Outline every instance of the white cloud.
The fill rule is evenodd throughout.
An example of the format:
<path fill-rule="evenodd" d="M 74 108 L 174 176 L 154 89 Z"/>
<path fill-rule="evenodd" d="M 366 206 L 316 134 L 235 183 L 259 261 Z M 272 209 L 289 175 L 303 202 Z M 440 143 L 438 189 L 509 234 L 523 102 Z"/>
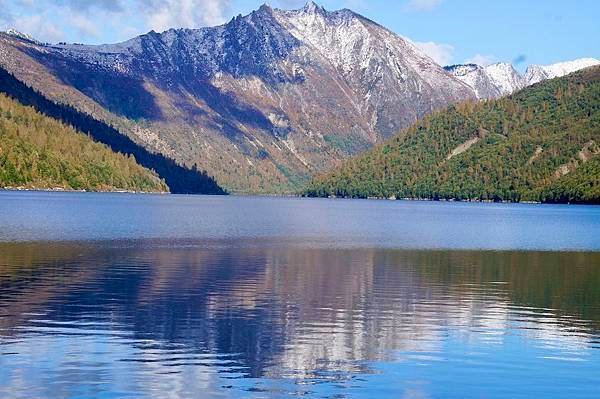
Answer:
<path fill-rule="evenodd" d="M 469 63 L 476 64 L 482 66 L 486 66 L 491 64 L 497 62 L 497 57 L 493 55 L 486 55 L 476 54 L 476 55 L 466 60 L 465 63 Z"/>
<path fill-rule="evenodd" d="M 0 0 L 0 10 L 2 10 L 0 13 L 0 25 L 5 26 L 9 24 L 12 20 L 12 16 L 11 11 L 7 4 L 5 0 Z"/>
<path fill-rule="evenodd" d="M 38 14 L 39 15 L 22 16 L 14 18 L 11 22 L 12 26 L 21 32 L 29 34 L 35 38 L 39 38 L 45 41 L 51 41 L 55 42 L 63 40 L 64 36 L 63 32 L 42 15 Z"/>
<path fill-rule="evenodd" d="M 77 32 L 82 39 L 100 36 L 101 28 L 106 22 L 109 15 L 113 16 L 125 12 L 121 0 L 15 0 L 11 3 L 4 0 L 0 0 L 0 29 L 14 28 L 42 41 L 56 42 L 65 40 L 70 27 Z M 57 19 L 57 15 L 63 17 Z"/>
<path fill-rule="evenodd" d="M 96 23 L 86 16 L 85 15 L 73 13 L 73 14 L 70 18 L 71 23 L 76 30 L 84 36 L 91 37 L 99 37 L 100 31 Z"/>
<path fill-rule="evenodd" d="M 409 0 L 405 5 L 405 10 L 412 11 L 426 11 L 431 10 L 435 8 L 441 4 L 442 0 Z"/>
<path fill-rule="evenodd" d="M 63 3 L 68 6 L 74 10 L 87 11 L 95 8 L 111 12 L 118 12 L 123 10 L 122 0 L 62 0 L 58 0 L 57 3 Z"/>
<path fill-rule="evenodd" d="M 452 60 L 454 51 L 454 47 L 449 44 L 431 42 L 414 42 L 415 45 L 422 51 L 436 62 L 442 66 L 450 64 Z"/>
<path fill-rule="evenodd" d="M 0 0 L 0 30 L 13 27 L 31 35 L 40 40 L 53 42 L 65 40 L 66 35 L 76 32 L 75 41 L 89 42 L 89 40 L 99 38 L 109 30 L 119 32 L 115 36 L 123 40 L 153 29 L 159 31 L 180 27 L 193 28 L 216 25 L 226 22 L 231 0 L 64 0 L 16 0 L 12 3 L 5 0 Z"/>
<path fill-rule="evenodd" d="M 226 21 L 226 12 L 229 6 L 229 0 L 142 0 L 138 0 L 138 4 L 142 11 L 145 15 L 148 28 L 158 31 L 162 31 L 172 28 L 184 27 L 189 28 L 217 25 Z"/>

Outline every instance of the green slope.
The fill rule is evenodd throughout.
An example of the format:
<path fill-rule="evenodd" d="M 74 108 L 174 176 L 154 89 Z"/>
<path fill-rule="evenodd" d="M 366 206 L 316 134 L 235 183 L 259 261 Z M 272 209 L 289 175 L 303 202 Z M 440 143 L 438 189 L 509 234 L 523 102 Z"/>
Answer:
<path fill-rule="evenodd" d="M 594 67 L 563 77 L 543 82 L 525 89 L 511 96 L 497 100 L 456 105 L 426 118 L 379 146 L 358 157 L 351 159 L 329 173 L 314 179 L 303 193 L 308 196 L 381 197 L 480 200 L 600 203 L 599 155 L 600 151 L 600 67 Z"/>
<path fill-rule="evenodd" d="M 87 136 L 62 123 L 41 114 L 31 107 L 24 106 L 0 92 L 0 187 L 51 189 L 56 188 L 71 190 L 113 191 L 118 190 L 162 192 L 169 190 L 164 182 L 153 172 L 142 167 L 131 157 L 112 152 L 107 146 L 93 141 Z"/>

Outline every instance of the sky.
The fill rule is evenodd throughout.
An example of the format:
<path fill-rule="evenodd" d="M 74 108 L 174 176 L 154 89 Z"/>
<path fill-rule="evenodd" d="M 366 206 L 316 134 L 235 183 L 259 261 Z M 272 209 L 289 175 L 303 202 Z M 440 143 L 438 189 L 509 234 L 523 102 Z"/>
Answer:
<path fill-rule="evenodd" d="M 349 8 L 401 35 L 414 41 L 429 55 L 442 65 L 470 62 L 486 65 L 495 62 L 512 62 L 520 71 L 530 64 L 547 64 L 584 57 L 600 58 L 600 0 L 338 0 L 319 0 L 318 4 L 329 10 Z M 244 15 L 259 7 L 264 1 L 256 0 L 0 0 L 0 30 L 14 28 L 45 42 L 57 42 L 61 41 L 94 44 L 120 42 L 153 29 L 160 32 L 172 27 L 185 27 L 192 28 L 222 24 L 239 14 Z M 305 0 L 271 0 L 269 5 L 280 8 L 299 8 L 305 4 Z"/>

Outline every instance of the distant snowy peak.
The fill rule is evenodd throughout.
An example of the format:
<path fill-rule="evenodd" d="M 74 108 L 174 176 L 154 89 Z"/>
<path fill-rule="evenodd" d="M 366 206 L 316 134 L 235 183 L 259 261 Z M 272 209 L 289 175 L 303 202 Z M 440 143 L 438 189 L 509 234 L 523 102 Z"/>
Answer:
<path fill-rule="evenodd" d="M 563 76 L 581 69 L 591 66 L 600 64 L 599 60 L 592 58 L 583 58 L 576 60 L 558 63 L 546 66 L 532 65 L 527 68 L 526 72 L 523 76 L 509 63 L 498 63 L 489 65 L 484 67 L 474 64 L 462 64 L 449 66 L 445 67 L 445 70 L 471 87 L 475 92 L 478 98 L 495 98 L 511 94 L 525 87 L 544 80 Z"/>
<path fill-rule="evenodd" d="M 523 77 L 515 70 L 511 64 L 505 63 L 496 63 L 484 67 L 474 64 L 462 64 L 445 67 L 446 71 L 465 83 L 474 90 L 478 98 L 495 98 L 510 94 L 520 89 L 525 85 Z"/>
<path fill-rule="evenodd" d="M 507 95 L 519 90 L 525 86 L 523 78 L 514 68 L 511 64 L 505 63 L 497 63 L 486 66 L 484 69 L 493 83 L 498 89 L 501 95 Z"/>
<path fill-rule="evenodd" d="M 308 1 L 305 5 L 302 10 L 306 13 L 314 13 L 318 12 L 320 13 L 324 13 L 325 11 L 324 7 L 320 6 L 313 1 Z"/>
<path fill-rule="evenodd" d="M 537 65 L 532 65 L 527 68 L 524 78 L 528 85 L 531 85 L 547 79 L 549 78 L 549 74 L 544 68 L 543 66 Z"/>
<path fill-rule="evenodd" d="M 600 61 L 594 58 L 583 58 L 544 66 L 540 65 L 532 65 L 527 68 L 524 78 L 528 85 L 536 83 L 546 79 L 550 79 L 563 76 L 584 68 L 600 64 Z"/>
<path fill-rule="evenodd" d="M 477 98 L 495 98 L 502 95 L 498 86 L 493 81 L 484 67 L 474 64 L 461 64 L 444 67 L 444 69 L 458 79 L 465 83 L 474 90 Z"/>

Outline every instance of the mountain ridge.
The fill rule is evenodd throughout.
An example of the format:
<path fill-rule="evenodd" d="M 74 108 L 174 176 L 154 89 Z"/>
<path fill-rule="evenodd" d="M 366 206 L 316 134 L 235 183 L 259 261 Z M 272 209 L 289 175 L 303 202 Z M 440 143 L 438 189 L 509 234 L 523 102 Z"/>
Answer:
<path fill-rule="evenodd" d="M 337 166 L 347 158 L 370 148 L 430 113 L 450 105 L 478 98 L 496 98 L 521 88 L 520 76 L 509 64 L 475 67 L 459 76 L 450 67 L 442 68 L 407 39 L 349 9 L 330 11 L 310 1 L 304 7 L 294 10 L 279 9 L 264 5 L 245 16 L 239 15 L 219 26 L 196 29 L 170 29 L 160 33 L 152 31 L 120 43 L 95 45 L 69 44 L 44 44 L 18 33 L 0 34 L 0 65 L 21 81 L 52 101 L 71 106 L 113 127 L 140 147 L 174 160 L 189 169 L 198 166 L 229 191 L 237 193 L 293 193 L 313 176 Z"/>
<path fill-rule="evenodd" d="M 347 157 L 362 151 L 440 107 L 475 97 L 471 88 L 450 75 L 408 41 L 377 24 L 349 10 L 329 11 L 310 3 L 299 10 L 280 10 L 265 6 L 245 16 L 238 16 L 221 26 L 198 29 L 173 29 L 160 33 L 150 32 L 119 44 L 91 46 L 72 44 L 45 45 L 5 35 L 0 38 L 0 64 L 18 78 L 53 100 L 68 103 L 117 127 L 139 144 L 188 166 L 196 164 L 233 192 L 292 192 L 314 174 L 331 168 Z"/>
<path fill-rule="evenodd" d="M 573 60 L 560 62 L 548 65 L 529 65 L 524 74 L 520 74 L 511 64 L 502 62 L 494 63 L 486 66 L 482 66 L 475 64 L 457 64 L 444 67 L 447 71 L 471 87 L 475 92 L 479 99 L 488 99 L 497 98 L 511 94 L 523 88 L 544 80 L 563 76 L 581 69 L 600 64 L 600 60 L 593 58 L 581 58 Z"/>
<path fill-rule="evenodd" d="M 565 76 L 537 83 L 509 96 L 483 102 L 467 102 L 450 106 L 425 118 L 377 147 L 347 161 L 341 166 L 314 179 L 304 191 L 304 195 L 315 196 L 398 198 L 491 201 L 532 201 L 562 203 L 600 203 L 600 80 L 600 66 L 592 66 Z"/>

